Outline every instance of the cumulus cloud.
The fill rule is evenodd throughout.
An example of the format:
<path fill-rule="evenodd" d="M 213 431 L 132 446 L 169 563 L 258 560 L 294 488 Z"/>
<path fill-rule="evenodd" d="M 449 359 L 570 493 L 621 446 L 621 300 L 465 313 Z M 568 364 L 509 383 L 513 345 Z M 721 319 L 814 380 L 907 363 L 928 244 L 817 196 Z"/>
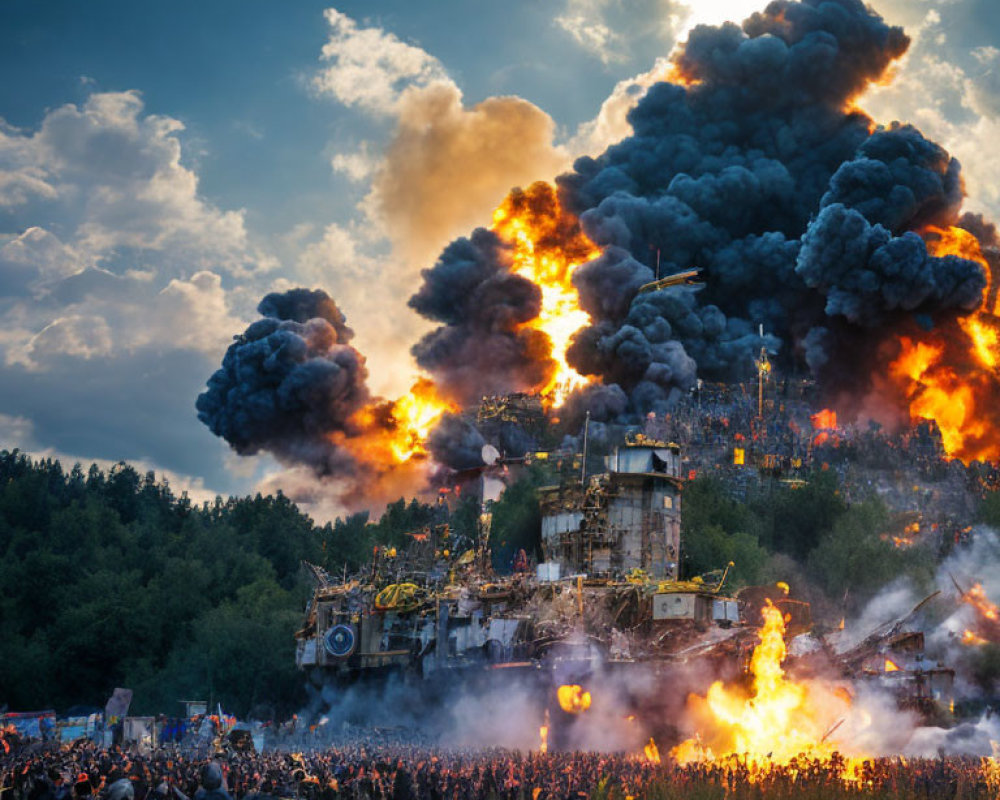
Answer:
<path fill-rule="evenodd" d="M 199 197 L 197 175 L 181 163 L 180 120 L 146 113 L 140 95 L 133 91 L 92 94 L 82 106 L 68 104 L 48 112 L 37 132 L 6 131 L 0 137 L 0 157 L 7 191 L 0 190 L 0 204 L 23 207 L 21 217 L 34 217 L 41 212 L 60 215 L 64 226 L 72 230 L 71 243 L 95 260 L 109 259 L 123 249 L 172 251 L 175 257 L 210 259 L 235 271 L 253 267 L 242 211 L 222 211 Z"/>
<path fill-rule="evenodd" d="M 403 42 L 393 34 L 376 27 L 360 27 L 356 21 L 332 7 L 323 13 L 330 28 L 329 38 L 321 52 L 321 60 L 329 64 L 314 76 L 312 84 L 317 92 L 332 96 L 348 106 L 358 106 L 370 111 L 385 114 L 395 113 L 403 92 L 407 87 L 424 87 L 436 82 L 452 83 L 438 60 L 419 47 Z"/>
<path fill-rule="evenodd" d="M 112 345 L 110 328 L 105 320 L 99 316 L 75 314 L 57 318 L 47 325 L 29 341 L 26 351 L 29 361 L 34 363 L 36 359 L 44 359 L 52 356 L 62 358 L 68 356 L 87 360 L 98 356 L 110 354 Z"/>
<path fill-rule="evenodd" d="M 85 266 L 87 260 L 78 249 L 64 243 L 52 233 L 38 226 L 30 226 L 21 233 L 11 235 L 0 247 L 0 294 L 16 295 L 38 288 L 48 282 L 74 274 Z"/>
<path fill-rule="evenodd" d="M 91 267 L 51 286 L 48 292 L 28 303 L 18 304 L 7 310 L 6 322 L 19 320 L 24 327 L 19 338 L 11 337 L 5 359 L 8 364 L 19 364 L 31 370 L 44 370 L 63 365 L 66 358 L 91 359 L 95 357 L 130 354 L 145 348 L 190 350 L 210 354 L 219 353 L 243 322 L 233 314 L 220 275 L 203 270 L 186 279 L 174 278 L 158 291 L 153 285 L 154 275 L 134 270 L 123 276 Z M 40 324 L 41 329 L 31 334 L 31 326 Z"/>
<path fill-rule="evenodd" d="M 192 487 L 207 479 L 221 488 L 234 485 L 224 466 L 225 453 L 197 422 L 192 404 L 211 367 L 258 300 L 273 259 L 253 246 L 241 211 L 218 208 L 199 193 L 197 172 L 184 163 L 180 120 L 148 113 L 137 91 L 94 93 L 82 103 L 53 108 L 31 130 L 0 126 L 0 198 L 6 230 L 0 230 L 0 382 L 5 388 L 0 406 L 10 438 L 24 437 L 34 452 L 53 452 L 81 459 L 127 460 L 156 464 L 172 470 Z"/>
<path fill-rule="evenodd" d="M 676 0 L 640 0 L 626 3 L 622 0 L 567 0 L 563 10 L 554 20 L 555 25 L 566 33 L 581 47 L 606 65 L 632 62 L 640 52 L 643 56 L 656 51 L 665 53 L 674 42 L 688 13 L 687 7 Z"/>
<path fill-rule="evenodd" d="M 460 231 L 491 222 L 491 214 L 511 188 L 541 178 L 552 178 L 570 163 L 566 150 L 553 144 L 555 124 L 551 117 L 532 103 L 517 97 L 491 97 L 470 108 L 464 105 L 461 93 L 454 85 L 437 84 L 427 88 L 405 92 L 399 104 L 399 122 L 364 204 L 371 218 L 378 220 L 400 254 L 417 267 Z"/>
<path fill-rule="evenodd" d="M 6 330 L 20 329 L 21 338 L 6 336 L 6 361 L 40 366 L 56 347 L 64 347 L 63 354 L 89 358 L 121 349 L 132 350 L 152 342 L 171 347 L 219 350 L 222 326 L 231 324 L 221 277 L 225 273 L 240 277 L 269 269 L 274 263 L 250 247 L 242 211 L 221 210 L 199 196 L 197 175 L 182 163 L 179 120 L 146 113 L 138 92 L 92 94 L 82 106 L 65 105 L 48 112 L 35 132 L 6 129 L 0 135 L 0 162 L 9 173 L 43 181 L 51 192 L 1 194 L 4 203 L 16 207 L 10 218 L 23 225 L 0 239 L 0 287 L 8 299 L 4 312 Z"/>
<path fill-rule="evenodd" d="M 593 119 L 581 124 L 575 134 L 566 144 L 566 149 L 575 156 L 586 155 L 598 155 L 611 145 L 632 134 L 632 127 L 627 118 L 629 113 L 645 95 L 648 89 L 655 83 L 669 79 L 671 65 L 668 58 L 658 58 L 652 68 L 633 77 L 619 81 L 608 98 L 603 101 L 598 113 Z"/>
<path fill-rule="evenodd" d="M 370 178 L 377 168 L 378 164 L 378 157 L 371 153 L 367 141 L 357 151 L 335 153 L 331 158 L 331 167 L 335 173 L 343 174 L 353 182 L 361 182 Z"/>

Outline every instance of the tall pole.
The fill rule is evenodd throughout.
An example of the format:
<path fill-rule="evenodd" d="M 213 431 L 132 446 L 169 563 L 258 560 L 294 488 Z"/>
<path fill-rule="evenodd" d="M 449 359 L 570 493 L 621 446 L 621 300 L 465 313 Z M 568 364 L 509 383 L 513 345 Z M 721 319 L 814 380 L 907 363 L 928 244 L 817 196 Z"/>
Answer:
<path fill-rule="evenodd" d="M 585 422 L 583 444 L 583 453 L 581 467 L 581 486 L 586 486 L 586 471 L 587 459 L 588 439 L 589 427 L 590 413 L 588 409 L 586 413 Z"/>
<path fill-rule="evenodd" d="M 765 373 L 769 371 L 770 365 L 768 361 L 766 347 L 763 341 L 764 332 L 763 329 L 763 324 L 759 324 L 759 335 L 762 341 L 759 359 L 757 362 L 758 382 L 758 419 L 763 419 L 763 392 Z"/>

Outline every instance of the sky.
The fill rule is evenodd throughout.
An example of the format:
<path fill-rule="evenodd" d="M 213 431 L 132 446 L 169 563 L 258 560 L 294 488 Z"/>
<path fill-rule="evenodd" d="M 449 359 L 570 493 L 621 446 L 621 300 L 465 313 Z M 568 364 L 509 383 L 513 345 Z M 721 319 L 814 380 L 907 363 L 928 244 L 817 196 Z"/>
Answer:
<path fill-rule="evenodd" d="M 115 0 L 6 0 L 0 8 L 0 224 L 0 447 L 87 464 L 126 461 L 162 476 L 195 499 L 281 488 L 296 477 L 267 456 L 239 457 L 197 420 L 194 403 L 234 337 L 256 318 L 255 306 L 266 293 L 300 286 L 325 289 L 344 311 L 368 360 L 371 389 L 389 398 L 403 393 L 417 373 L 407 350 L 428 327 L 405 303 L 443 245 L 483 223 L 511 187 L 556 176 L 581 154 L 595 155 L 630 132 L 624 114 L 652 82 L 666 75 L 669 54 L 693 26 L 742 19 L 765 4 L 759 0 L 516 0 L 504 3 L 448 0 L 340 2 L 245 0 L 119 2 Z M 1000 5 L 993 0 L 877 0 L 873 7 L 891 23 L 903 25 L 913 41 L 888 85 L 872 88 L 858 103 L 879 122 L 910 121 L 962 161 L 967 209 L 1000 217 Z M 319 503 L 317 517 L 337 513 Z"/>

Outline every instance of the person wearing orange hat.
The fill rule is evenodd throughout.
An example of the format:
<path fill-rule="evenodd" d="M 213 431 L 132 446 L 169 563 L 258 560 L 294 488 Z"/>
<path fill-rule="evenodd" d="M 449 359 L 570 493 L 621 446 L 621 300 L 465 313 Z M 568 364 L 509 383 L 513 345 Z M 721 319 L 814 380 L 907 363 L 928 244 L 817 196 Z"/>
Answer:
<path fill-rule="evenodd" d="M 86 773 L 80 773 L 77 777 L 73 789 L 73 797 L 80 798 L 92 796 L 92 786 L 89 777 Z"/>

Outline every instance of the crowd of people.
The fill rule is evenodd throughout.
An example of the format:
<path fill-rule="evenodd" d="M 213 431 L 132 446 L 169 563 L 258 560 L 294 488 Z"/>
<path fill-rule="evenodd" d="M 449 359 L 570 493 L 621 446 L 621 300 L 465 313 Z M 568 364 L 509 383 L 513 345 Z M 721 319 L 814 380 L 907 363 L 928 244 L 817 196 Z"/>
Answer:
<path fill-rule="evenodd" d="M 993 759 L 874 759 L 851 766 L 837 757 L 821 761 L 802 758 L 787 765 L 761 768 L 734 758 L 721 762 L 688 765 L 656 764 L 637 755 L 569 752 L 532 753 L 494 749 L 467 751 L 435 749 L 423 745 L 385 744 L 367 740 L 303 752 L 221 752 L 202 754 L 166 744 L 152 750 L 102 749 L 83 741 L 61 747 L 54 743 L 14 741 L 0 757 L 0 800 L 277 800 L 281 798 L 403 800 L 487 799 L 552 800 L 559 798 L 682 798 L 697 797 L 742 798 L 863 797 L 995 799 L 1000 789 L 1000 766 Z"/>

